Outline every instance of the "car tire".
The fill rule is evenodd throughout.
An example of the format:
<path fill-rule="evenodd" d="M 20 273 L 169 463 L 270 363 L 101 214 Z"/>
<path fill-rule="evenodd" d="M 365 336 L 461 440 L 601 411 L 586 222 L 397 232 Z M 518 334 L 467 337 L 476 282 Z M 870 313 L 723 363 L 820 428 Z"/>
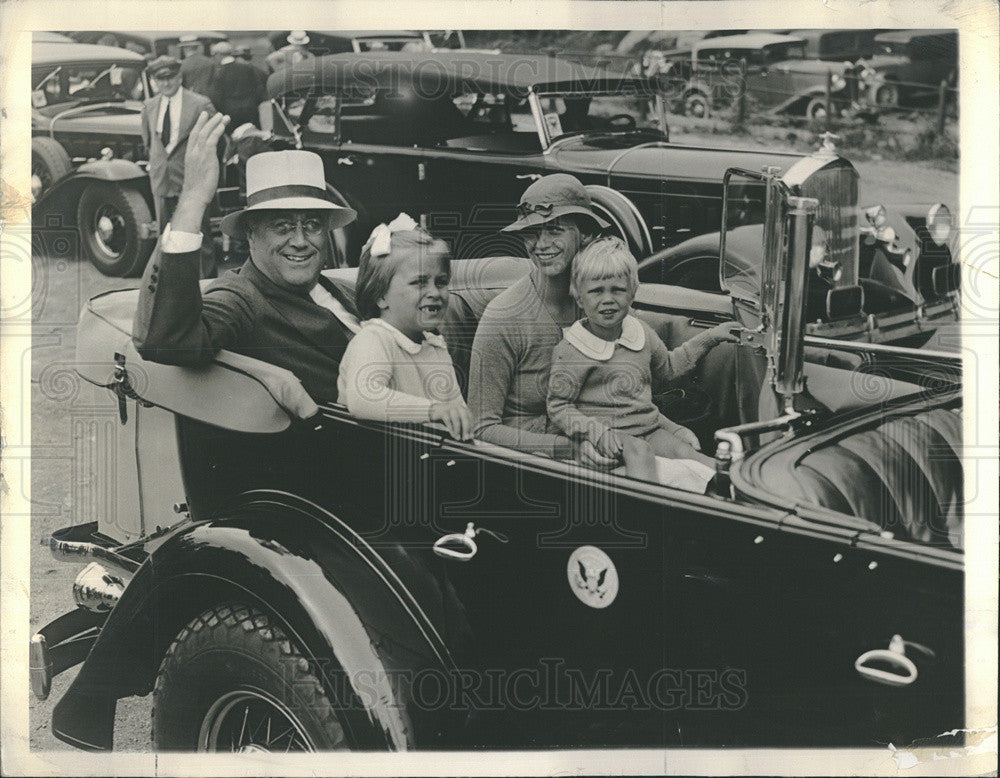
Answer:
<path fill-rule="evenodd" d="M 33 137 L 31 145 L 31 170 L 33 195 L 36 199 L 56 182 L 72 171 L 72 163 L 68 154 L 61 144 L 49 137 Z"/>
<path fill-rule="evenodd" d="M 172 642 L 160 666 L 153 693 L 152 731 L 154 747 L 162 751 L 239 752 L 301 751 L 306 752 L 347 749 L 347 736 L 323 685 L 308 662 L 279 626 L 260 610 L 239 604 L 224 604 L 210 608 L 189 622 Z"/>
<path fill-rule="evenodd" d="M 684 114 L 696 118 L 707 118 L 711 112 L 711 107 L 708 99 L 703 93 L 692 93 L 684 98 Z"/>
<path fill-rule="evenodd" d="M 86 256 L 102 274 L 117 277 L 140 275 L 155 245 L 155 238 L 143 238 L 141 226 L 152 221 L 150 208 L 142 194 L 136 190 L 111 183 L 102 182 L 88 186 L 82 193 L 77 212 L 77 224 Z"/>
<path fill-rule="evenodd" d="M 827 109 L 825 97 L 817 97 L 810 100 L 807 105 L 804 114 L 808 120 L 816 122 L 824 122 L 827 118 Z"/>
<path fill-rule="evenodd" d="M 875 101 L 878 106 L 883 107 L 895 107 L 899 105 L 900 91 L 898 84 L 891 83 L 885 83 L 878 87 L 875 92 Z"/>

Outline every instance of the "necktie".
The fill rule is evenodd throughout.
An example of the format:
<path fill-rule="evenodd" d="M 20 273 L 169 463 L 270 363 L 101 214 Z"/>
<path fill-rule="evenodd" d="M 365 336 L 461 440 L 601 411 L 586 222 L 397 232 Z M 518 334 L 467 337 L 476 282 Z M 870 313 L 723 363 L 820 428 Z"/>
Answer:
<path fill-rule="evenodd" d="M 170 102 L 168 99 L 166 112 L 164 118 L 161 135 L 162 144 L 165 148 L 169 145 L 171 138 L 171 107 Z"/>

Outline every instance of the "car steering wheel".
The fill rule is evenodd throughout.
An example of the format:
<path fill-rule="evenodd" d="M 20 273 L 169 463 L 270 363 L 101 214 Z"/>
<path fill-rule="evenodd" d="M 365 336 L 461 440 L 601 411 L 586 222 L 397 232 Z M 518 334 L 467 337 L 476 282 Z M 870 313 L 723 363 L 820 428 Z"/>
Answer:
<path fill-rule="evenodd" d="M 637 126 L 635 117 L 630 114 L 624 113 L 611 116 L 607 121 L 609 126 L 613 129 L 627 131 L 635 130 Z"/>

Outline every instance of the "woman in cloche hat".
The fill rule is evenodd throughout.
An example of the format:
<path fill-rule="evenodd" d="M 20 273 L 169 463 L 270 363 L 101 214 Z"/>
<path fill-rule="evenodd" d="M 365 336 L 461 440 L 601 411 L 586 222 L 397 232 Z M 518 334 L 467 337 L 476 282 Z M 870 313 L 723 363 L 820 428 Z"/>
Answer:
<path fill-rule="evenodd" d="M 578 308 L 570 293 L 570 272 L 574 257 L 609 225 L 594 212 L 588 192 L 579 180 L 569 174 L 553 174 L 537 180 L 524 193 L 517 208 L 518 219 L 501 231 L 519 234 L 533 264 L 529 274 L 491 300 L 479 322 L 471 356 L 469 383 L 469 407 L 475 419 L 475 436 L 498 445 L 560 458 L 572 458 L 592 467 L 611 468 L 616 462 L 599 454 L 588 441 L 576 443 L 551 426 L 545 409 L 553 347 L 562 339 L 562 330 L 580 318 Z"/>

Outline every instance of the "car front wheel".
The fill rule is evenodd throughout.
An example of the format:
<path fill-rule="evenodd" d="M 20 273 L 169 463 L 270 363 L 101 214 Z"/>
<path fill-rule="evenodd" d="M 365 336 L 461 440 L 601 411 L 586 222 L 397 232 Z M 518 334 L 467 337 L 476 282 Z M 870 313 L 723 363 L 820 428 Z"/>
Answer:
<path fill-rule="evenodd" d="M 161 665 L 153 693 L 153 741 L 157 750 L 248 753 L 275 752 L 308 752 L 347 749 L 347 737 L 322 684 L 309 663 L 280 628 L 262 611 L 238 604 L 227 604 L 210 608 L 188 623 L 173 641 Z"/>
<path fill-rule="evenodd" d="M 140 275 L 155 245 L 155 237 L 144 237 L 144 225 L 153 221 L 149 207 L 141 192 L 112 183 L 99 183 L 88 186 L 82 193 L 77 212 L 77 222 L 86 256 L 103 275 L 123 277 Z"/>

